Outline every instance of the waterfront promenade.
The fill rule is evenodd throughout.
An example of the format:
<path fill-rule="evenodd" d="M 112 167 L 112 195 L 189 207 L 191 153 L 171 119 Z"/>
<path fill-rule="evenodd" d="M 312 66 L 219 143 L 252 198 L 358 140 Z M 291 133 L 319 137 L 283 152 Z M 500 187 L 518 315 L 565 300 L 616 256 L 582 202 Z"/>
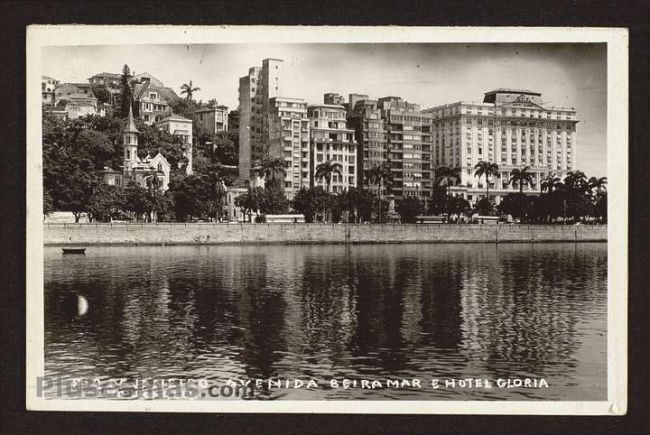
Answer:
<path fill-rule="evenodd" d="M 171 223 L 146 224 L 134 223 L 125 224 L 95 223 L 89 224 L 44 224 L 44 244 L 49 246 L 68 245 L 160 245 L 267 244 L 406 243 L 478 243 L 583 242 L 607 242 L 607 225 L 559 225 L 487 224 L 479 225 L 457 224 L 323 224 L 319 223 L 303 224 L 282 223 L 268 224 Z"/>

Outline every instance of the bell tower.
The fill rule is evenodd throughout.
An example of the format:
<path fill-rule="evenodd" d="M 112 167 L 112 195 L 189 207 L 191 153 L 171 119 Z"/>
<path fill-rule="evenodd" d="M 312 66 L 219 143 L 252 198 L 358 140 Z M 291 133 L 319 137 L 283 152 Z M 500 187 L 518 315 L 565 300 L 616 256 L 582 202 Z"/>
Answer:
<path fill-rule="evenodd" d="M 123 131 L 124 162 L 123 168 L 125 173 L 130 172 L 139 160 L 137 155 L 138 141 L 137 134 L 141 133 L 136 128 L 131 104 L 129 107 L 129 113 L 127 123 Z"/>

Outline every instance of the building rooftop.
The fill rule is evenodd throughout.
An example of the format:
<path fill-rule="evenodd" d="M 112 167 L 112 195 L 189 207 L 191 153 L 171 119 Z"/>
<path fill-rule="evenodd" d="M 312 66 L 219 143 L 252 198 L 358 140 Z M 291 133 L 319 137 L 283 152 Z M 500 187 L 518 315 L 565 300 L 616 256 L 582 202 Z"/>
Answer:
<path fill-rule="evenodd" d="M 163 100 L 167 102 L 179 99 L 178 95 L 170 88 L 166 87 L 161 87 L 157 86 L 151 81 L 146 81 L 142 83 L 136 83 L 133 87 L 133 95 L 135 100 L 140 100 L 147 95 L 146 94 L 149 90 L 154 91 L 160 93 Z"/>
<path fill-rule="evenodd" d="M 426 112 L 435 111 L 459 105 L 464 105 L 481 106 L 489 108 L 493 108 L 495 104 L 491 103 L 464 100 L 451 103 L 442 104 L 435 106 L 430 107 L 422 110 L 422 112 Z M 544 104 L 543 105 L 535 104 L 541 109 L 547 110 L 564 111 L 576 111 L 575 107 L 556 106 Z"/>
<path fill-rule="evenodd" d="M 346 110 L 344 106 L 336 104 L 332 104 L 321 103 L 317 104 L 312 104 L 308 105 L 308 108 L 317 108 L 321 107 L 334 109 L 345 110 Z"/>
<path fill-rule="evenodd" d="M 228 108 L 227 106 L 223 105 L 216 105 L 218 106 L 210 107 L 206 107 L 195 110 L 195 112 L 211 112 L 217 109 L 222 110 L 224 110 Z"/>
<path fill-rule="evenodd" d="M 189 119 L 181 116 L 179 115 L 174 114 L 167 116 L 156 123 L 161 123 L 167 121 L 184 121 L 191 122 L 193 121 Z"/>
<path fill-rule="evenodd" d="M 121 80 L 122 75 L 117 73 L 104 72 L 97 74 L 95 74 L 90 78 L 100 76 L 114 78 L 120 78 Z"/>
<path fill-rule="evenodd" d="M 304 102 L 303 98 L 293 97 L 275 96 L 277 97 L 270 98 L 270 100 L 276 99 L 274 100 L 291 101 L 297 101 Z"/>
<path fill-rule="evenodd" d="M 84 83 L 60 83 L 58 87 L 63 87 L 67 85 L 76 86 L 74 87 L 83 88 L 89 88 L 92 86 L 88 83 Z"/>
<path fill-rule="evenodd" d="M 541 96 L 541 93 L 529 90 L 522 89 L 506 88 L 500 88 L 484 93 L 486 95 L 496 93 L 510 93 L 527 94 L 532 95 Z"/>
<path fill-rule="evenodd" d="M 148 80 L 152 83 L 151 84 L 157 87 L 164 87 L 164 85 L 162 82 L 152 75 L 146 72 L 142 73 L 141 73 L 134 76 L 134 79 L 139 80 L 143 78 Z"/>

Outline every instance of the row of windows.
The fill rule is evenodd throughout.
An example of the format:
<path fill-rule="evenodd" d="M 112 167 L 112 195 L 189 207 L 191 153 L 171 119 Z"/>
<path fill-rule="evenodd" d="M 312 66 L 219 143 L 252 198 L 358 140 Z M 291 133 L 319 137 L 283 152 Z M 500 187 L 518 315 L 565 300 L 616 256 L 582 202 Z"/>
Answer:
<path fill-rule="evenodd" d="M 546 119 L 571 119 L 575 116 L 575 112 L 519 108 L 497 108 L 496 115 L 501 116 L 509 116 L 526 117 Z M 491 116 L 495 115 L 494 106 L 463 106 L 461 107 L 457 105 L 452 107 L 429 112 L 435 118 L 440 118 L 446 116 L 460 114 L 473 114 Z"/>

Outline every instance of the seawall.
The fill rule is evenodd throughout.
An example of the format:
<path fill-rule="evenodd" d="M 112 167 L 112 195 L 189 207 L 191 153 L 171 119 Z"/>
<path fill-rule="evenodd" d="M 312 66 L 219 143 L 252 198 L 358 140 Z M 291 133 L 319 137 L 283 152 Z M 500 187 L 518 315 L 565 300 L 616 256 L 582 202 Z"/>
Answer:
<path fill-rule="evenodd" d="M 239 224 L 193 223 L 121 224 L 99 223 L 95 224 L 44 224 L 44 245 L 148 245 L 201 244 L 254 244 L 258 243 L 275 244 L 362 243 L 440 243 L 463 242 L 469 243 L 550 242 L 607 242 L 607 225 L 549 225 L 489 224 L 480 225 L 454 224 L 384 224 L 380 225 L 348 224 L 291 224 Z"/>

